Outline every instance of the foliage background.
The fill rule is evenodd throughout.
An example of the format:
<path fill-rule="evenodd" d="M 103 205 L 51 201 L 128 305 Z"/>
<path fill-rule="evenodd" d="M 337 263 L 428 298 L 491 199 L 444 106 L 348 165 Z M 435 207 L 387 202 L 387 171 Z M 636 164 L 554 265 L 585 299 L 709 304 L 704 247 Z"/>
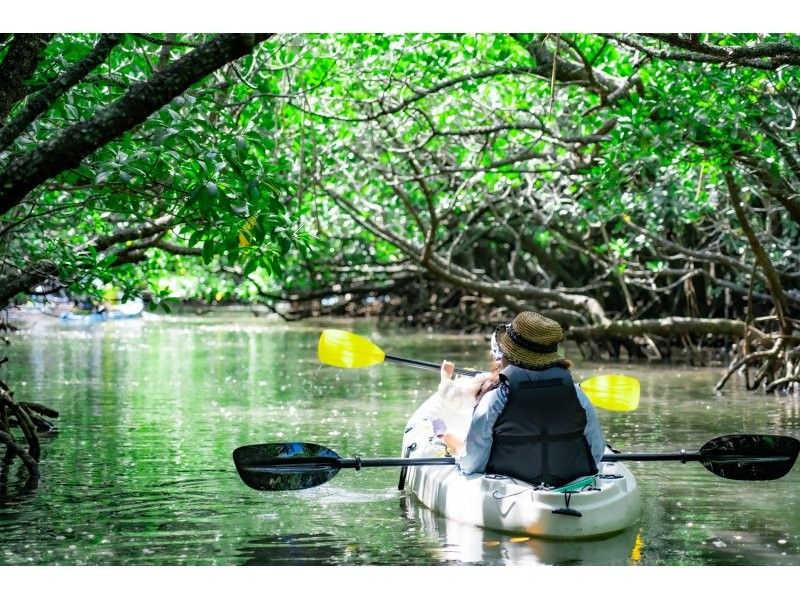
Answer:
<path fill-rule="evenodd" d="M 668 357 L 672 349 L 746 338 L 745 345 L 792 360 L 796 342 L 800 160 L 797 129 L 799 44 L 796 34 L 427 34 L 133 35 L 6 35 L 0 43 L 0 71 L 8 84 L 0 102 L 0 187 L 6 189 L 0 212 L 0 289 L 5 302 L 38 286 L 96 294 L 99 280 L 162 303 L 169 298 L 260 303 L 290 319 L 325 313 L 394 315 L 421 325 L 476 330 L 507 320 L 515 311 L 534 308 L 560 320 L 594 357 L 603 352 Z"/>

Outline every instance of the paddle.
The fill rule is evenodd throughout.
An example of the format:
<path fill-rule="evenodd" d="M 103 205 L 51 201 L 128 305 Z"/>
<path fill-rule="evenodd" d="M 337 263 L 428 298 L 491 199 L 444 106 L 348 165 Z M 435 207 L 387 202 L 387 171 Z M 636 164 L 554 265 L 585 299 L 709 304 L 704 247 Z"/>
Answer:
<path fill-rule="evenodd" d="M 359 368 L 372 366 L 385 361 L 418 368 L 440 370 L 440 364 L 388 355 L 370 340 L 350 332 L 336 329 L 324 329 L 321 335 L 318 346 L 318 356 L 321 362 L 340 368 Z M 594 405 L 611 411 L 632 411 L 638 407 L 640 394 L 640 385 L 638 380 L 630 376 L 618 375 L 600 375 L 588 379 L 580 383 L 581 388 Z M 455 372 L 462 375 L 473 376 L 483 373 L 477 370 L 456 368 Z"/>
<path fill-rule="evenodd" d="M 451 457 L 350 459 L 342 458 L 329 448 L 311 443 L 295 442 L 251 445 L 239 447 L 232 454 L 238 472 L 245 484 L 256 490 L 273 491 L 306 489 L 326 483 L 342 469 L 351 468 L 402 466 L 453 465 L 456 460 Z M 730 435 L 713 438 L 695 452 L 682 451 L 669 453 L 616 453 L 604 455 L 603 461 L 698 461 L 715 475 L 732 480 L 767 480 L 778 479 L 790 471 L 800 451 L 800 441 L 793 437 L 769 435 Z"/>

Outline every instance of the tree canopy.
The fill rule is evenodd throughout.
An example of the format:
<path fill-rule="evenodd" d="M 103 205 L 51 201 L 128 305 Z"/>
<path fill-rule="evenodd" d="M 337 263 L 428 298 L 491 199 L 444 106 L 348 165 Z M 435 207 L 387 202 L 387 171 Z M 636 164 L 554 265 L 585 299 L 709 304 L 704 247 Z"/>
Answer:
<path fill-rule="evenodd" d="M 231 106 L 254 87 L 270 88 L 276 73 L 260 69 L 252 53 L 270 35 L 21 35 L 6 36 L 0 49 L 0 243 L 4 257 L 0 271 L 0 296 L 4 305 L 17 294 L 41 286 L 45 291 L 65 286 L 74 291 L 93 291 L 93 281 L 114 282 L 130 294 L 148 286 L 156 297 L 169 297 L 172 291 L 160 284 L 161 274 L 179 266 L 173 256 L 194 256 L 206 264 L 218 256 L 247 270 L 279 264 L 276 260 L 299 237 L 280 199 L 287 187 L 286 163 L 274 158 L 264 131 L 272 127 L 270 107 L 262 105 L 257 112 L 269 111 L 270 117 L 244 116 Z"/>
<path fill-rule="evenodd" d="M 559 320 L 590 355 L 617 354 L 622 343 L 631 355 L 668 356 L 675 345 L 693 352 L 704 343 L 738 341 L 734 365 L 757 365 L 754 387 L 766 380 L 773 391 L 798 380 L 797 342 L 800 155 L 797 120 L 800 41 L 793 34 L 497 34 L 139 35 L 9 35 L 0 42 L 0 242 L 4 255 L 0 280 L 3 302 L 42 283 L 85 290 L 96 279 L 155 296 L 260 301 L 289 318 L 325 313 L 384 313 L 426 325 L 479 329 L 507 319 L 515 310 L 537 309 Z"/>

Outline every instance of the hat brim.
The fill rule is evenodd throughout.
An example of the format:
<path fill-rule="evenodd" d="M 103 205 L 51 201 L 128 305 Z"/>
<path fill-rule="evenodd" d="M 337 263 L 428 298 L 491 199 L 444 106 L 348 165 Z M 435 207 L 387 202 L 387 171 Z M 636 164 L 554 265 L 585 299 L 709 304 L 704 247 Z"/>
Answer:
<path fill-rule="evenodd" d="M 505 327 L 501 327 L 495 331 L 497 344 L 502 352 L 509 362 L 520 367 L 531 369 L 540 369 L 556 365 L 564 362 L 565 358 L 557 351 L 549 353 L 539 353 L 523 348 L 513 342 L 509 336 Z"/>

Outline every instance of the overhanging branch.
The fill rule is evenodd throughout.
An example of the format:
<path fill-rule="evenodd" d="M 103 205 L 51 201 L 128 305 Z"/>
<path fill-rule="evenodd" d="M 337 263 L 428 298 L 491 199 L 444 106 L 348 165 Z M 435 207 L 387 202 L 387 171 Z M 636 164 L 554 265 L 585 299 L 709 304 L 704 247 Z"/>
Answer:
<path fill-rule="evenodd" d="M 80 122 L 67 129 L 55 138 L 42 144 L 34 150 L 15 158 L 0 175 L 0 215 L 4 214 L 20 203 L 30 191 L 50 178 L 79 165 L 84 158 L 128 130 L 142 123 L 148 116 L 196 83 L 226 64 L 251 52 L 255 45 L 268 38 L 272 34 L 223 34 L 182 57 L 163 70 L 157 72 L 147 81 L 135 84 L 117 101 L 96 113 L 92 118 Z"/>

